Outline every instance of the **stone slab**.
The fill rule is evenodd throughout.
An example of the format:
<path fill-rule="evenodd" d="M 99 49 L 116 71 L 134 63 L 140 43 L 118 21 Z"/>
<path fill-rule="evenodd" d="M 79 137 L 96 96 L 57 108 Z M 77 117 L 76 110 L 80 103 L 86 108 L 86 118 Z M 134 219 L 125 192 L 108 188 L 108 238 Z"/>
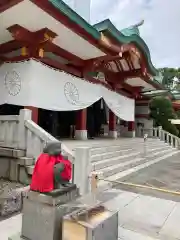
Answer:
<path fill-rule="evenodd" d="M 22 217 L 22 215 L 20 214 L 17 215 L 12 217 L 8 219 L 1 221 L 0 222 L 0 239 L 3 240 L 8 240 L 9 235 L 10 236 L 17 235 L 17 233 L 21 231 Z"/>
<path fill-rule="evenodd" d="M 139 232 L 131 231 L 131 230 L 120 227 L 118 229 L 119 240 L 158 240 L 157 238 L 153 238 L 149 236 L 143 234 L 137 233 Z M 12 239 L 15 240 L 17 239 Z"/>
<path fill-rule="evenodd" d="M 169 216 L 167 220 L 162 228 L 160 232 L 160 237 L 161 235 L 163 239 L 163 236 L 167 236 L 177 238 L 175 239 L 180 239 L 180 229 L 179 225 L 180 221 L 180 203 L 177 203 L 174 208 L 172 212 Z"/>
<path fill-rule="evenodd" d="M 120 211 L 120 209 L 121 209 L 128 205 L 138 197 L 138 195 L 134 193 L 126 192 L 122 192 L 122 193 L 118 195 L 118 196 L 113 199 L 108 201 L 104 204 L 106 208 L 112 211 L 116 210 Z"/>
<path fill-rule="evenodd" d="M 119 225 L 125 228 L 136 231 L 142 233 L 151 233 L 155 235 L 157 235 L 166 220 L 176 204 L 175 202 L 171 201 L 163 200 L 151 197 L 139 195 L 134 201 L 119 211 Z"/>
<path fill-rule="evenodd" d="M 12 236 L 8 237 L 8 240 L 24 240 L 24 238 L 22 238 L 20 233 L 19 233 L 17 234 L 16 234 Z"/>

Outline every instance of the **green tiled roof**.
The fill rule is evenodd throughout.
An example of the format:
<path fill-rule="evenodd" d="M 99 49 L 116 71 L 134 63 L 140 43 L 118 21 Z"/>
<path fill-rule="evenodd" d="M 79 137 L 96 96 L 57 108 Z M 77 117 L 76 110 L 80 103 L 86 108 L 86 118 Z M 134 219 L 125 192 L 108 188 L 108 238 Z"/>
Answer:
<path fill-rule="evenodd" d="M 96 39 L 100 39 L 100 35 L 99 31 L 98 31 L 91 25 L 86 21 L 79 15 L 74 11 L 66 4 L 61 0 L 48 0 L 49 2 L 61 12 L 65 15 L 71 20 L 84 29 Z"/>
<path fill-rule="evenodd" d="M 157 70 L 156 69 L 153 65 L 151 60 L 149 48 L 148 47 L 144 41 L 140 36 L 139 34 L 139 30 L 137 26 L 124 29 L 125 30 L 120 31 L 115 27 L 109 19 L 107 19 L 102 22 L 95 24 L 94 27 L 99 31 L 110 33 L 111 35 L 121 43 L 125 43 L 125 44 L 133 42 L 137 47 L 143 51 L 146 58 L 148 62 L 149 68 L 153 76 L 157 74 Z"/>
<path fill-rule="evenodd" d="M 139 36 L 140 36 L 140 33 L 138 27 L 132 27 L 134 26 L 127 28 L 126 28 L 120 31 L 123 35 L 129 37 L 135 34 Z"/>
<path fill-rule="evenodd" d="M 78 25 L 82 28 L 93 37 L 97 40 L 100 40 L 101 35 L 100 33 L 101 31 L 109 33 L 110 35 L 116 39 L 121 43 L 134 43 L 144 54 L 147 60 L 149 69 L 152 75 L 157 75 L 157 71 L 153 65 L 151 60 L 149 48 L 148 47 L 142 38 L 140 37 L 139 32 L 138 26 L 142 24 L 138 24 L 120 31 L 115 27 L 109 19 L 103 21 L 94 25 L 94 26 L 91 25 L 87 22 L 66 4 L 61 0 L 48 0 L 49 2 L 63 14 L 69 18 L 72 21 Z"/>

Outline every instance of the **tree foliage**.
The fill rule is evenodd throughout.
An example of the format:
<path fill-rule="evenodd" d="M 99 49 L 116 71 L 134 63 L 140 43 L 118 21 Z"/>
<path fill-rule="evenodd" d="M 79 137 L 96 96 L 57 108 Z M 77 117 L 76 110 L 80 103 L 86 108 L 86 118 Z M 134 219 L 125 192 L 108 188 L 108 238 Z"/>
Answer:
<path fill-rule="evenodd" d="M 168 98 L 164 97 L 153 97 L 150 103 L 150 117 L 154 119 L 155 126 L 162 126 L 164 130 L 165 130 L 177 136 L 178 136 L 179 132 L 177 127 L 176 126 L 171 124 L 170 119 L 176 119 L 177 117 L 177 116 L 172 106 L 172 104 L 170 100 Z"/>
<path fill-rule="evenodd" d="M 162 68 L 160 69 L 159 69 L 163 76 L 162 84 L 168 89 L 180 90 L 180 68 Z"/>

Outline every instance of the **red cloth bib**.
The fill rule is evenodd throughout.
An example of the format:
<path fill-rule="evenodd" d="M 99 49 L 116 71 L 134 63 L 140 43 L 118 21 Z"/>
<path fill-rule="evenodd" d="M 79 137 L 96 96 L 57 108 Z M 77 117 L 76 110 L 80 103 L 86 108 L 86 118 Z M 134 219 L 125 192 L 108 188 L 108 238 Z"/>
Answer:
<path fill-rule="evenodd" d="M 65 160 L 61 155 L 57 156 L 51 156 L 45 153 L 42 153 L 38 158 L 35 165 L 32 177 L 31 186 L 30 184 L 30 189 L 34 191 L 45 192 L 49 192 L 53 190 L 54 188 L 54 165 L 58 163 L 63 163 L 65 167 L 61 175 L 61 177 L 65 180 L 70 180 L 72 176 L 72 165 L 70 161 L 69 160 Z"/>

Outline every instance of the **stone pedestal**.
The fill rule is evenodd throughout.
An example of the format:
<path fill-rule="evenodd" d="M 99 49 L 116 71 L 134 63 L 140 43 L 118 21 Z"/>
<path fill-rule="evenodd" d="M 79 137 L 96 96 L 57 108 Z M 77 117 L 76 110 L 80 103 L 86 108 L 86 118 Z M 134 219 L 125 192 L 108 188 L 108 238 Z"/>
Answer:
<path fill-rule="evenodd" d="M 87 119 L 87 110 L 85 109 L 83 109 L 76 112 L 76 124 L 75 139 L 80 140 L 86 140 L 87 138 L 87 125 L 86 127 Z"/>
<path fill-rule="evenodd" d="M 135 131 L 127 131 L 126 133 L 126 137 L 134 138 L 135 136 Z"/>
<path fill-rule="evenodd" d="M 75 139 L 78 140 L 87 140 L 87 130 L 76 130 L 75 133 Z"/>
<path fill-rule="evenodd" d="M 118 136 L 117 131 L 109 131 L 109 137 L 115 139 L 117 139 Z"/>
<path fill-rule="evenodd" d="M 115 139 L 117 138 L 116 123 L 116 116 L 109 108 L 109 137 Z"/>
<path fill-rule="evenodd" d="M 9 240 L 21 240 L 25 239 L 32 240 L 62 240 L 62 217 L 67 214 L 71 210 L 64 206 L 64 208 L 62 205 L 71 201 L 77 198 L 78 194 L 78 191 L 75 184 L 70 187 L 59 190 L 55 190 L 48 194 L 43 194 L 36 192 L 30 191 L 27 195 L 24 201 L 23 207 L 22 228 L 21 235 L 20 233 L 15 236 L 9 238 Z"/>

